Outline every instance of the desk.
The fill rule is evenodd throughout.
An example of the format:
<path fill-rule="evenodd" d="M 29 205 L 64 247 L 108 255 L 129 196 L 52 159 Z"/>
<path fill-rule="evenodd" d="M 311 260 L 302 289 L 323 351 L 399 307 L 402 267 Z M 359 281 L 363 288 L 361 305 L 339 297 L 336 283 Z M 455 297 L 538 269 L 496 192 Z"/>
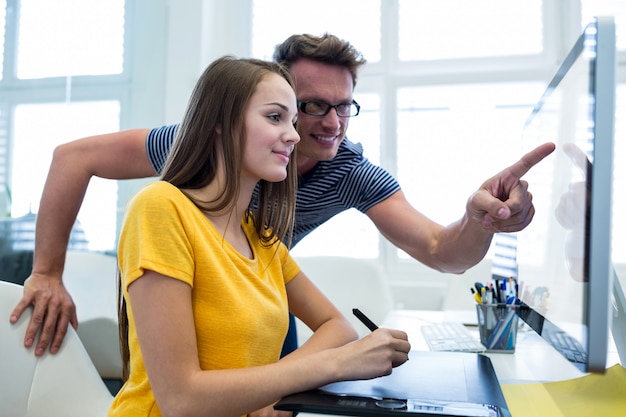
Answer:
<path fill-rule="evenodd" d="M 501 384 L 543 382 L 571 379 L 585 375 L 565 359 L 553 348 L 530 328 L 524 324 L 518 331 L 515 353 L 485 353 L 491 360 L 495 371 Z M 420 331 L 421 325 L 446 321 L 457 321 L 474 324 L 476 323 L 476 313 L 472 311 L 435 311 L 413 310 L 395 310 L 390 313 L 382 324 L 383 327 L 399 329 L 407 332 L 413 350 L 429 350 Z M 611 355 L 609 365 L 617 363 L 616 358 Z M 478 329 L 474 329 L 478 339 Z"/>
<path fill-rule="evenodd" d="M 530 328 L 524 324 L 518 332 L 515 353 L 484 353 L 490 358 L 500 384 L 533 383 L 540 382 L 561 381 L 580 377 L 586 375 L 570 363 Z M 379 324 L 383 327 L 399 329 L 407 332 L 413 350 L 429 350 L 421 333 L 420 326 L 445 321 L 458 321 L 468 324 L 476 324 L 476 311 L 435 311 L 413 310 L 394 310 Z M 607 367 L 619 362 L 615 346 L 610 345 Z M 299 413 L 300 417 L 320 417 L 320 414 Z M 478 331 L 475 326 L 474 330 L 478 339 Z"/>

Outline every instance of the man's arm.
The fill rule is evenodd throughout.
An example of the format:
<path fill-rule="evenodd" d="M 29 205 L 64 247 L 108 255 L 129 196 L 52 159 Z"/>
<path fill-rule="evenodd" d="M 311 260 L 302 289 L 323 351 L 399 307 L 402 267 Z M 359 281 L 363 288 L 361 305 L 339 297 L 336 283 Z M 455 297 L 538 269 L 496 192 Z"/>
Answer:
<path fill-rule="evenodd" d="M 528 190 L 528 184 L 520 179 L 530 169 L 555 150 L 555 145 L 547 142 L 523 156 L 519 161 L 484 182 L 481 186 L 468 200 L 465 213 L 461 219 L 445 227 L 432 221 L 412 207 L 401 191 L 369 209 L 366 213 L 376 225 L 384 236 L 411 256 L 426 265 L 442 272 L 462 273 L 482 260 L 488 249 L 495 232 L 515 232 L 524 229 L 531 221 L 535 213 L 531 194 Z"/>
<path fill-rule="evenodd" d="M 37 333 L 41 328 L 41 333 L 36 344 L 35 355 L 42 355 L 50 343 L 50 353 L 58 352 L 70 322 L 75 329 L 78 325 L 74 302 L 63 285 L 62 276 L 69 237 L 89 183 L 92 176 L 113 179 L 126 179 L 147 177 L 156 175 L 146 155 L 145 143 L 148 129 L 136 129 L 114 133 L 89 137 L 70 142 L 59 146 L 55 149 L 40 203 L 36 224 L 35 247 L 32 272 L 24 284 L 24 295 L 11 314 L 10 320 L 14 324 L 29 305 L 34 305 L 34 311 L 24 339 L 25 347 L 34 345 Z"/>

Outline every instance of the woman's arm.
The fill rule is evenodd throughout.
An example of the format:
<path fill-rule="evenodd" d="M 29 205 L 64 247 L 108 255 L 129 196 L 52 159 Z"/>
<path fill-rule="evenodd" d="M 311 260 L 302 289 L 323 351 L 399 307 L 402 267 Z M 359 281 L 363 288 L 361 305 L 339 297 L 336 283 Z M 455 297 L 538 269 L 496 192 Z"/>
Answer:
<path fill-rule="evenodd" d="M 318 387 L 337 380 L 370 378 L 390 373 L 392 368 L 406 361 L 410 347 L 404 332 L 380 329 L 359 341 L 343 345 L 347 340 L 355 337 L 350 331 L 347 337 L 334 332 L 346 331 L 344 320 L 337 317 L 337 311 L 316 289 L 305 282 L 292 281 L 288 286 L 289 295 L 295 297 L 290 303 L 302 300 L 304 295 L 299 292 L 305 289 L 312 290 L 310 301 L 292 309 L 301 315 L 305 322 L 312 323 L 329 338 L 326 347 L 320 339 L 301 352 L 273 364 L 249 368 L 202 371 L 199 363 L 191 300 L 191 287 L 185 283 L 147 270 L 144 275 L 130 285 L 128 289 L 142 354 L 155 397 L 164 416 L 210 415 L 215 416 L 241 415 L 268 406 L 288 394 Z M 307 279 L 303 274 L 294 279 Z"/>

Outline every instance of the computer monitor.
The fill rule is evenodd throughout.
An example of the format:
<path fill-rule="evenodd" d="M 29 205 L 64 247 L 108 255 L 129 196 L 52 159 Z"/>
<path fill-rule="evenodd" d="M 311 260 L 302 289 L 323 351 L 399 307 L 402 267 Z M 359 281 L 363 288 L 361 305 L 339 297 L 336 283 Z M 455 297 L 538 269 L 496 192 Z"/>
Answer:
<path fill-rule="evenodd" d="M 551 140 L 557 144 L 556 151 L 530 171 L 525 178 L 532 188 L 533 200 L 536 210 L 532 223 L 517 235 L 517 279 L 519 284 L 520 314 L 523 320 L 583 372 L 603 372 L 606 368 L 614 274 L 611 262 L 611 227 L 613 146 L 615 107 L 615 68 L 616 64 L 615 27 L 613 17 L 598 17 L 586 27 L 549 84 L 524 126 L 522 142 L 525 151 Z M 575 353 L 561 342 L 577 345 L 581 352 Z"/>

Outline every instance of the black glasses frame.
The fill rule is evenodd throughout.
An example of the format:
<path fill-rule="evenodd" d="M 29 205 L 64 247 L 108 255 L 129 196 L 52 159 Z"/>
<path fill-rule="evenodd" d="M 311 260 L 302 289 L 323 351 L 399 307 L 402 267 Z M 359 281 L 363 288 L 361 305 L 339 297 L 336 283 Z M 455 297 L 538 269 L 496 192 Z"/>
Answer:
<path fill-rule="evenodd" d="M 339 108 L 346 105 L 345 103 L 341 104 L 333 105 L 323 102 L 317 101 L 303 102 L 297 99 L 297 108 L 304 113 L 309 115 L 318 116 L 322 117 L 327 115 L 331 109 L 335 109 L 336 113 L 338 117 L 353 117 L 357 116 L 360 112 L 360 105 L 354 100 L 350 103 L 349 108 L 356 107 L 356 114 L 343 115 L 339 114 Z M 311 104 L 314 104 L 322 110 L 325 106 L 325 110 L 316 112 L 307 111 L 307 107 Z"/>

